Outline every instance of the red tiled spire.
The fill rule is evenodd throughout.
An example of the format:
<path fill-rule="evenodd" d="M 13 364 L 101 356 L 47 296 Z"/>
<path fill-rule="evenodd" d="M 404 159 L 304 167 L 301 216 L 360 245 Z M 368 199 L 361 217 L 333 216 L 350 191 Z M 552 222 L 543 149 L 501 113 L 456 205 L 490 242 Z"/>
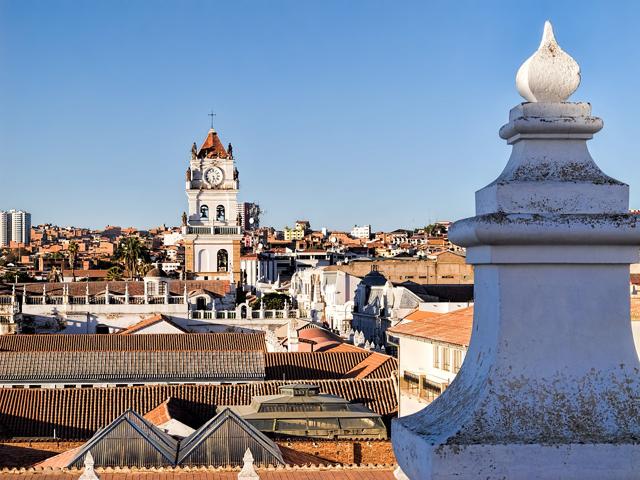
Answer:
<path fill-rule="evenodd" d="M 227 158 L 228 154 L 221 142 L 216 131 L 212 127 L 209 131 L 204 141 L 197 154 L 198 158 L 208 157 L 211 158 Z"/>

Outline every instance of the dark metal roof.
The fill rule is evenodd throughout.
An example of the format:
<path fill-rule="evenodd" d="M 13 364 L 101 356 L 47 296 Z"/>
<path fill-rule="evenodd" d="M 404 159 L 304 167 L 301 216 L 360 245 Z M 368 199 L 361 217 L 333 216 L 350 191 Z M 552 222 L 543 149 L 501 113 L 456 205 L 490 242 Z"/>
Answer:
<path fill-rule="evenodd" d="M 173 351 L 184 350 L 207 351 L 232 350 L 257 351 L 265 351 L 265 333 L 195 333 L 193 334 L 147 334 L 125 335 L 89 334 L 46 334 L 24 335 L 0 335 L 0 352 L 54 351 L 154 351 L 158 350 Z"/>
<path fill-rule="evenodd" d="M 48 352 L 0 352 L 0 384 L 92 383 L 115 383 L 178 382 L 198 381 L 203 382 L 264 380 L 264 352 L 244 351 L 86 351 L 68 352 L 64 351 Z"/>

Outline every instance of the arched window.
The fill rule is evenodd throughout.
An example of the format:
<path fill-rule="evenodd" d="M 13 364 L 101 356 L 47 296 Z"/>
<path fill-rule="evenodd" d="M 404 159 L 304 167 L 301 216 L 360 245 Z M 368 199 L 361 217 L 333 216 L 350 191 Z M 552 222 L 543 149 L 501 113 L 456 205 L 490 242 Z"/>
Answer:
<path fill-rule="evenodd" d="M 218 251 L 217 256 L 217 271 L 221 272 L 225 272 L 228 271 L 228 253 L 226 250 L 222 249 Z"/>
<path fill-rule="evenodd" d="M 199 271 L 204 272 L 210 271 L 209 266 L 209 254 L 207 250 L 203 249 L 199 251 L 198 256 L 198 267 Z"/>
<path fill-rule="evenodd" d="M 200 208 L 200 217 L 204 219 L 208 218 L 209 210 L 208 206 L 206 205 L 202 205 Z"/>
<path fill-rule="evenodd" d="M 216 209 L 216 220 L 219 221 L 225 221 L 225 207 L 222 205 L 218 205 Z"/>

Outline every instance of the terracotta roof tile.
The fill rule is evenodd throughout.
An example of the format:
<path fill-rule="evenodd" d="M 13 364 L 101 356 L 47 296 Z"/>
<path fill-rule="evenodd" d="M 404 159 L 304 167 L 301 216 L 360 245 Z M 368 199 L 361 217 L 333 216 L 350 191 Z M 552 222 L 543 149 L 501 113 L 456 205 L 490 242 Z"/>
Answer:
<path fill-rule="evenodd" d="M 184 333 L 188 333 L 186 330 L 166 316 L 161 314 L 156 314 L 137 323 L 124 330 L 117 333 L 122 335 L 132 334 L 151 326 L 161 322 L 166 323 Z"/>
<path fill-rule="evenodd" d="M 438 318 L 443 315 L 443 313 L 435 312 L 429 312 L 425 311 L 415 310 L 405 317 L 403 320 L 414 321 L 418 321 L 429 320 L 433 319 Z"/>
<path fill-rule="evenodd" d="M 212 157 L 227 158 L 227 153 L 219 138 L 217 133 L 214 129 L 210 129 L 207 134 L 205 139 L 197 154 L 199 158 L 211 156 Z"/>
<path fill-rule="evenodd" d="M 350 370 L 344 375 L 344 378 L 390 378 L 393 371 L 398 370 L 398 365 L 397 360 L 393 357 L 376 352 L 373 352 L 361 362 Z"/>
<path fill-rule="evenodd" d="M 139 387 L 68 389 L 0 389 L 0 417 L 9 435 L 14 437 L 51 438 L 55 430 L 58 439 L 87 439 L 98 429 L 106 425 L 128 409 L 143 413 L 153 410 L 170 396 L 189 403 L 189 410 L 194 419 L 202 424 L 215 415 L 217 406 L 228 405 L 248 405 L 254 395 L 277 395 L 280 386 L 290 383 L 281 381 L 268 381 L 248 384 L 166 385 L 152 385 Z M 320 387 L 321 392 L 339 396 L 351 401 L 359 402 L 387 419 L 397 411 L 397 399 L 394 380 L 389 379 L 355 379 L 300 381 L 300 383 L 311 383 Z"/>
<path fill-rule="evenodd" d="M 155 425 L 159 426 L 173 419 L 177 420 L 186 425 L 194 429 L 198 428 L 201 424 L 190 412 L 190 402 L 174 397 L 170 397 L 154 409 L 148 412 L 143 417 Z"/>
<path fill-rule="evenodd" d="M 279 352 L 265 353 L 265 376 L 267 380 L 303 380 L 349 378 L 390 378 L 392 371 L 397 369 L 397 362 L 395 358 L 374 352 L 370 352 L 363 349 L 358 349 L 359 351 L 299 352 Z"/>
<path fill-rule="evenodd" d="M 458 345 L 468 346 L 471 336 L 473 320 L 473 306 L 450 313 L 444 314 L 432 319 L 400 324 L 388 329 L 387 332 L 396 335 L 405 335 Z"/>

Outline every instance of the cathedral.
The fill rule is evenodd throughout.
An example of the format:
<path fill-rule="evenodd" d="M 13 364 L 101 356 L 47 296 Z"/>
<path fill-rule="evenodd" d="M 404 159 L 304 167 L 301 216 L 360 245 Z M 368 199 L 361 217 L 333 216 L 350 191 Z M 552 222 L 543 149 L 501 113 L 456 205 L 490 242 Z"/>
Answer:
<path fill-rule="evenodd" d="M 226 280 L 235 285 L 241 281 L 240 262 L 242 231 L 242 220 L 238 207 L 239 176 L 236 168 L 231 144 L 225 149 L 216 131 L 211 127 L 201 147 L 193 144 L 189 166 L 186 173 L 186 192 L 188 200 L 188 212 L 183 213 L 182 226 L 185 248 L 185 271 L 188 277 L 198 280 Z"/>

